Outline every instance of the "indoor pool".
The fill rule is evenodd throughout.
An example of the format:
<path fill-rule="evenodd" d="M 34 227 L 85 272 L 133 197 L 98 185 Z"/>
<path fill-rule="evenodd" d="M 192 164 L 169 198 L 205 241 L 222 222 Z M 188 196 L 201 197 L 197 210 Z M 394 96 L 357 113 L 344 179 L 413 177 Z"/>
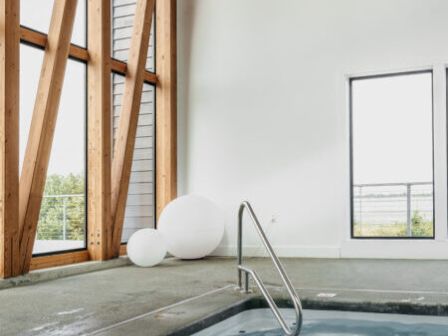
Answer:
<path fill-rule="evenodd" d="M 313 336 L 433 336 L 448 336 L 448 317 L 405 315 L 332 311 L 314 310 L 305 310 L 303 327 L 300 335 Z M 200 336 L 235 336 L 239 335 L 252 336 L 279 336 L 283 334 L 269 309 L 252 309 L 240 313 L 203 330 L 193 335 Z M 282 309 L 285 319 L 292 324 L 294 320 L 294 312 L 290 309 Z"/>

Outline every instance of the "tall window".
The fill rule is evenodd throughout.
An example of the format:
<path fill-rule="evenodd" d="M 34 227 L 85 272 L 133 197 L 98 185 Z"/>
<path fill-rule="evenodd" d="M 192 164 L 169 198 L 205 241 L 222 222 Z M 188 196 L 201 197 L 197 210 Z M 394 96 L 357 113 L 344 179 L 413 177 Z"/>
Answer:
<path fill-rule="evenodd" d="M 122 234 L 122 242 L 125 243 L 134 232 L 142 228 L 155 228 L 155 118 L 155 87 L 145 82 L 143 89 L 139 114 L 138 125 L 134 149 L 132 169 L 131 173 Z M 136 7 L 136 1 L 113 0 L 112 5 L 113 14 L 112 33 L 113 43 L 112 50 L 114 58 L 126 62 L 128 57 Z M 118 125 L 121 108 L 122 95 L 124 87 L 124 77 L 114 73 L 112 79 L 114 137 Z M 154 71 L 155 67 L 154 28 L 154 20 L 153 18 L 146 65 L 147 71 Z"/>
<path fill-rule="evenodd" d="M 51 150 L 44 193 L 41 206 L 33 254 L 39 254 L 81 249 L 86 247 L 86 95 L 86 64 L 82 62 L 68 59 Z M 43 48 L 21 44 L 21 59 L 20 126 L 20 162 L 22 167 L 29 134 L 39 80 L 44 54 Z M 21 0 L 21 24 L 26 27 L 47 34 L 53 7 L 53 0 L 45 0 L 39 1 Z M 86 46 L 86 1 L 78 1 L 77 10 L 72 37 L 72 42 L 82 46 Z"/>
<path fill-rule="evenodd" d="M 37 31 L 47 34 L 49 30 L 54 0 L 20 0 L 20 9 L 21 23 L 22 25 Z M 78 0 L 76 13 L 72 35 L 72 43 L 76 44 L 83 47 L 86 47 L 86 19 L 87 21 L 86 12 L 86 0 Z"/>
<path fill-rule="evenodd" d="M 350 81 L 351 121 L 352 203 L 352 238 L 432 238 L 434 233 L 433 150 L 433 121 L 432 72 L 422 72 L 372 77 L 354 78 Z"/>
<path fill-rule="evenodd" d="M 61 99 L 47 174 L 46 184 L 41 207 L 34 252 L 39 253 L 84 248 L 86 237 L 86 174 L 85 170 L 86 162 L 85 154 L 86 144 L 86 88 L 85 84 L 86 78 L 86 65 L 80 62 L 68 60 Z"/>

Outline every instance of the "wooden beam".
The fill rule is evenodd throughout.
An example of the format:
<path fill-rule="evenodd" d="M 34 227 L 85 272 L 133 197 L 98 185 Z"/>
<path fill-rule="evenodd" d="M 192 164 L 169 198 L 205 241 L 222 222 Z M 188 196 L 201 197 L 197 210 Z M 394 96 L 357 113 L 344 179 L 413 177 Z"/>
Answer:
<path fill-rule="evenodd" d="M 46 48 L 47 39 L 47 35 L 30 29 L 25 27 L 20 27 L 20 37 L 22 42 L 30 44 L 42 48 Z M 85 62 L 89 62 L 89 51 L 86 49 L 73 44 L 70 44 L 69 55 L 71 58 Z M 127 69 L 127 65 L 125 62 L 121 61 L 111 58 L 110 62 L 111 66 L 111 70 L 122 75 L 126 75 Z M 144 81 L 151 84 L 157 84 L 157 77 L 155 73 L 145 70 L 144 75 Z"/>
<path fill-rule="evenodd" d="M 130 177 L 138 118 L 140 108 L 145 68 L 147 56 L 151 24 L 155 1 L 153 0 L 138 0 L 136 6 L 134 26 L 132 35 L 124 87 L 122 105 L 117 132 L 112 168 L 112 196 L 113 230 L 111 256 L 116 258 L 119 254 L 123 223 Z"/>
<path fill-rule="evenodd" d="M 21 41 L 42 48 L 46 48 L 47 39 L 47 35 L 43 33 L 38 32 L 25 27 L 20 27 L 20 37 Z M 85 62 L 89 61 L 89 57 L 87 49 L 78 46 L 71 43 L 69 50 L 69 56 L 75 59 Z"/>
<path fill-rule="evenodd" d="M 71 58 L 85 62 L 88 62 L 89 60 L 89 55 L 87 49 L 71 44 L 69 48 L 69 55 Z"/>
<path fill-rule="evenodd" d="M 151 84 L 156 85 L 158 81 L 157 76 L 155 73 L 152 73 L 148 71 L 145 71 L 144 76 L 144 81 L 147 83 Z"/>
<path fill-rule="evenodd" d="M 122 256 L 128 255 L 127 254 L 127 244 L 121 244 L 120 247 L 119 255 Z"/>
<path fill-rule="evenodd" d="M 122 75 L 126 75 L 127 71 L 127 64 L 124 62 L 114 59 L 112 59 L 111 64 L 111 69 L 112 71 Z"/>
<path fill-rule="evenodd" d="M 20 40 L 23 42 L 31 44 L 39 47 L 44 48 L 46 47 L 47 39 L 47 35 L 30 29 L 24 27 L 20 27 Z"/>
<path fill-rule="evenodd" d="M 19 274 L 18 263 L 19 259 L 18 222 L 18 211 L 19 161 L 19 37 L 19 1 L 13 0 L 1 0 L 0 5 L 0 173 L 0 278 L 6 278 Z"/>
<path fill-rule="evenodd" d="M 177 60 L 176 39 L 176 0 L 156 0 L 156 39 L 157 43 L 156 54 L 157 75 L 158 81 L 156 87 L 156 187 L 156 216 L 158 217 L 165 206 L 177 196 L 177 71 L 176 64 Z"/>
<path fill-rule="evenodd" d="M 76 10 L 77 0 L 62 0 L 54 2 L 53 10 L 45 53 L 31 124 L 20 181 L 19 219 L 20 231 L 20 250 L 21 270 L 24 274 L 29 270 L 39 215 L 42 197 L 44 190 L 48 165 L 64 78 Z"/>
<path fill-rule="evenodd" d="M 111 59 L 111 68 L 113 72 L 123 75 L 126 75 L 127 71 L 127 64 L 124 62 L 115 59 Z M 145 70 L 144 75 L 144 82 L 155 85 L 157 82 L 157 75 L 154 73 Z"/>
<path fill-rule="evenodd" d="M 111 108 L 111 60 L 110 56 L 111 50 L 111 7 L 110 0 L 88 0 L 88 11 L 89 15 L 88 22 L 89 31 L 88 32 L 90 60 L 88 64 L 88 179 L 88 249 L 92 260 L 104 260 L 108 258 L 108 253 L 112 235 L 111 198 L 111 149 L 112 145 L 111 138 L 112 123 Z"/>
<path fill-rule="evenodd" d="M 62 253 L 53 255 L 45 256 L 33 257 L 31 260 L 30 270 L 35 270 L 66 265 L 90 261 L 90 256 L 88 251 L 78 251 L 74 252 Z"/>

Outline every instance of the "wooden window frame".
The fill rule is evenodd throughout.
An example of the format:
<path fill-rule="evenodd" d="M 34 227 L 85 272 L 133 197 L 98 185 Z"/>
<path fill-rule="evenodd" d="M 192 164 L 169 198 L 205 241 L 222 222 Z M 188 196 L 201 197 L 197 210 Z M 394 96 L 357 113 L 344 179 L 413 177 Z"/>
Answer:
<path fill-rule="evenodd" d="M 20 26 L 20 40 L 21 42 L 36 46 L 41 49 L 45 49 L 47 42 L 47 35 L 24 26 Z M 86 64 L 89 62 L 89 52 L 87 48 L 84 48 L 72 43 L 71 42 L 69 50 L 69 57 L 82 62 Z M 127 63 L 110 57 L 111 70 L 112 72 L 123 75 L 126 75 L 127 71 Z M 157 74 L 146 70 L 144 72 L 144 82 L 153 85 L 157 85 Z"/>
<path fill-rule="evenodd" d="M 140 52 L 140 61 L 132 62 L 132 54 L 129 63 L 117 60 L 112 57 L 110 47 L 111 28 L 110 0 L 86 0 L 89 6 L 100 5 L 99 15 L 88 15 L 88 27 L 95 23 L 95 28 L 101 30 L 101 34 L 94 30 L 88 30 L 88 41 L 98 41 L 101 45 L 88 43 L 87 49 L 69 42 L 66 57 L 83 62 L 87 65 L 89 76 L 93 70 L 100 76 L 116 73 L 124 75 L 130 86 L 135 85 L 136 80 L 155 86 L 156 94 L 156 158 L 155 185 L 156 219 L 167 203 L 177 196 L 177 166 L 176 127 L 177 104 L 176 93 L 177 89 L 176 48 L 176 0 L 137 0 L 137 6 L 143 7 L 152 6 L 151 15 L 155 13 L 156 39 L 156 73 L 146 70 L 141 61 L 142 57 L 146 58 L 147 49 L 135 47 L 132 52 Z M 5 278 L 26 273 L 31 270 L 64 265 L 92 260 L 107 260 L 126 253 L 126 245 L 121 243 L 118 237 L 123 225 L 123 218 L 112 220 L 113 207 L 124 209 L 127 197 L 115 197 L 115 203 L 93 222 L 88 210 L 88 243 L 86 249 L 40 256 L 32 256 L 20 249 L 21 241 L 20 216 L 13 211 L 19 208 L 18 199 L 12 198 L 7 200 L 13 203 L 11 214 L 0 209 L 0 253 L 0 278 Z M 6 65 L 19 64 L 19 43 L 25 43 L 45 50 L 46 55 L 50 35 L 19 25 L 20 0 L 4 0 L 5 5 L 0 13 L 1 21 L 12 23 L 12 29 L 4 31 L 3 35 L 12 51 L 11 57 L 4 60 Z M 6 181 L 6 177 L 18 175 L 14 167 L 18 164 L 18 137 L 19 127 L 17 119 L 10 131 L 6 131 L 5 120 L 0 124 L 1 142 L 0 159 L 4 172 L 0 179 Z M 127 190 L 129 181 L 126 177 L 118 181 L 113 176 L 108 180 L 107 175 L 112 172 L 113 163 L 108 167 L 104 164 L 112 161 L 111 152 L 106 152 L 100 161 L 95 161 L 96 168 L 88 167 L 87 175 L 90 180 L 94 171 L 102 164 L 102 171 L 107 173 L 102 189 L 88 190 L 88 208 L 94 209 L 99 197 L 101 201 L 111 202 L 112 185 L 121 185 L 123 196 Z M 111 94 L 108 103 L 104 100 L 105 96 L 98 98 L 98 91 L 104 95 L 111 91 L 104 89 L 110 79 L 98 85 L 87 82 L 88 96 L 103 100 L 88 106 L 88 119 L 93 115 L 104 119 L 111 115 Z M 10 107 L 18 111 L 19 89 L 13 86 L 12 100 L 1 100 L 0 113 L 5 117 Z M 13 177 L 11 184 L 0 184 L 0 199 L 6 200 L 7 195 L 12 192 L 18 196 L 19 184 Z M 133 107 L 128 111 L 134 117 L 138 110 L 142 88 L 138 84 L 132 99 L 127 100 Z M 18 69 L 13 67 L 13 71 L 1 73 L 3 81 L 18 82 Z M 123 157 L 123 165 L 129 170 L 133 149 L 129 149 Z M 105 134 L 105 139 L 97 138 L 93 148 L 97 149 L 110 139 L 110 135 Z M 91 224 L 95 228 L 99 227 L 106 234 L 90 237 Z M 144 44 L 148 29 L 142 29 L 140 39 Z M 92 125 L 88 123 L 88 136 L 92 135 Z M 10 247 L 11 235 L 17 249 Z M 52 38 L 56 41 L 62 41 L 60 35 Z M 141 23 L 148 24 L 147 14 Z M 12 266 L 5 258 L 12 257 Z M 88 149 L 89 158 L 93 154 L 92 149 Z M 129 138 L 128 147 L 135 139 Z M 36 236 L 32 229 L 30 237 Z M 6 35 L 12 31 L 11 39 Z M 98 198 L 90 204 L 92 197 Z M 100 220 L 110 216 L 111 220 Z M 105 195 L 101 195 L 101 190 L 106 191 Z M 109 187 L 111 192 L 107 193 Z"/>

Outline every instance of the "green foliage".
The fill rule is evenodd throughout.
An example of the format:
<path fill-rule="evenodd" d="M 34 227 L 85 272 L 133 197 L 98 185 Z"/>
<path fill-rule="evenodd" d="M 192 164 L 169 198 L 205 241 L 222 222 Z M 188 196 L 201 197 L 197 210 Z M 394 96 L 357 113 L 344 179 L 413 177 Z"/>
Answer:
<path fill-rule="evenodd" d="M 354 237 L 407 237 L 407 224 L 398 222 L 390 224 L 379 225 L 377 224 L 362 223 L 354 222 Z M 412 237 L 433 237 L 433 224 L 432 220 L 426 220 L 418 211 L 414 211 L 411 221 L 412 223 Z"/>
<path fill-rule="evenodd" d="M 64 239 L 64 220 L 66 224 L 65 239 L 70 240 L 80 240 L 84 239 L 85 225 L 85 187 L 84 176 L 80 174 L 75 175 L 71 174 L 65 176 L 56 174 L 47 176 L 44 197 L 42 201 L 38 226 L 37 235 L 37 240 L 60 240 Z"/>
<path fill-rule="evenodd" d="M 412 219 L 412 235 L 418 237 L 432 237 L 433 235 L 433 225 L 432 221 L 425 220 L 423 216 L 417 211 L 414 211 Z"/>

